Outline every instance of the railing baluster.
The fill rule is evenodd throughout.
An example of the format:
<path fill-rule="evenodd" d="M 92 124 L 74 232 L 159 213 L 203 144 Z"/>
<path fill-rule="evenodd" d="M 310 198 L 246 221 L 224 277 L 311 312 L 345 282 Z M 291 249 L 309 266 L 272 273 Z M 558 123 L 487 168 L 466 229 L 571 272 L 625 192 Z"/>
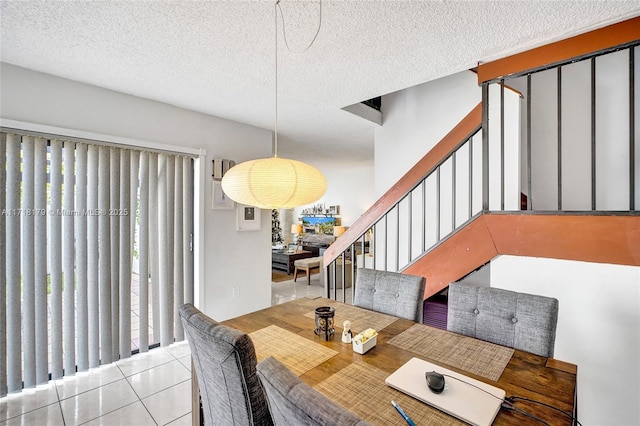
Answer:
<path fill-rule="evenodd" d="M 388 270 L 388 218 L 388 212 L 384 217 L 385 222 L 384 243 L 384 271 Z"/>
<path fill-rule="evenodd" d="M 408 243 L 408 258 L 407 263 L 411 262 L 412 258 L 412 219 L 413 191 L 410 191 L 408 198 L 408 210 L 407 214 L 408 224 L 408 239 L 407 237 Z"/>
<path fill-rule="evenodd" d="M 629 192 L 629 208 L 631 211 L 635 210 L 635 77 L 635 47 L 629 47 L 629 157 L 630 161 L 629 166 L 630 183 Z"/>
<path fill-rule="evenodd" d="M 334 300 L 339 300 L 339 296 L 338 279 L 342 276 L 339 272 L 339 262 L 344 261 L 342 260 L 346 254 L 346 250 L 345 252 L 341 253 L 339 257 L 336 260 L 334 267 L 334 274 L 335 278 L 334 285 L 334 290 L 333 294 L 334 296 Z"/>
<path fill-rule="evenodd" d="M 372 253 L 372 261 L 373 269 L 377 269 L 376 243 L 375 242 L 377 233 L 376 229 L 379 221 L 375 221 L 377 222 L 370 228 L 371 232 L 370 245 L 370 253 Z"/>
<path fill-rule="evenodd" d="M 439 166 L 436 171 L 436 241 L 440 242 L 440 221 L 441 214 L 440 191 L 440 173 L 441 167 Z"/>
<path fill-rule="evenodd" d="M 501 205 L 501 210 L 504 211 L 505 189 L 505 160 L 504 151 L 505 141 L 504 137 L 505 133 L 504 118 L 504 78 L 500 82 L 500 167 L 501 173 L 500 171 Z"/>
<path fill-rule="evenodd" d="M 396 260 L 395 264 L 395 268 L 396 272 L 400 268 L 399 261 L 399 256 L 400 234 L 400 203 L 399 201 L 396 205 L 396 233 L 395 250 Z"/>
<path fill-rule="evenodd" d="M 488 116 L 489 112 L 489 85 L 486 83 L 482 83 L 482 123 L 483 155 L 483 183 L 482 187 L 483 199 L 483 203 L 482 207 L 484 211 L 489 210 L 489 120 Z"/>
<path fill-rule="evenodd" d="M 332 267 L 331 273 L 333 280 L 332 279 L 333 294 L 335 299 L 337 300 L 337 259 L 332 262 L 333 269 Z"/>
<path fill-rule="evenodd" d="M 357 265 L 352 260 L 350 273 L 351 275 L 351 303 L 353 303 L 355 296 L 356 275 L 356 271 Z M 343 285 L 346 289 L 346 281 Z M 346 300 L 345 298 L 345 302 L 346 304 Z"/>
<path fill-rule="evenodd" d="M 456 195 L 456 151 L 454 151 L 452 157 L 452 231 L 456 230 L 456 202 L 457 204 Z"/>
<path fill-rule="evenodd" d="M 422 225 L 422 234 L 421 238 L 422 246 L 422 252 L 426 252 L 426 235 L 425 237 L 426 231 L 426 177 L 422 182 L 422 221 L 421 219 Z"/>
<path fill-rule="evenodd" d="M 466 143 L 468 147 L 469 156 L 468 154 L 469 162 L 468 166 L 469 170 L 468 189 L 468 204 L 469 202 L 468 211 L 468 220 L 473 216 L 473 159 L 473 138 L 469 138 Z"/>
<path fill-rule="evenodd" d="M 352 304 L 355 297 L 356 270 L 358 266 L 356 263 L 357 259 L 357 255 L 356 258 L 352 259 L 350 274 L 351 274 L 351 296 Z M 366 233 L 362 235 L 362 246 L 363 261 L 360 267 L 362 268 L 366 267 L 365 248 L 365 237 Z M 346 287 L 346 281 L 343 287 L 347 288 Z M 346 298 L 345 301 L 346 304 Z"/>
<path fill-rule="evenodd" d="M 342 261 L 342 272 L 341 270 L 343 300 L 342 301 L 346 303 L 346 276 L 347 265 L 346 252 L 343 252 L 341 257 Z M 352 256 L 351 265 L 353 265 L 355 261 L 354 255 L 355 253 L 355 244 L 351 244 L 351 250 Z M 354 286 L 354 282 L 352 280 L 352 287 Z"/>
<path fill-rule="evenodd" d="M 531 134 L 531 93 L 532 89 L 531 78 L 531 74 L 527 74 L 527 96 L 526 100 L 527 104 L 526 127 L 526 140 L 527 162 L 527 210 L 532 210 L 532 157 Z"/>
<path fill-rule="evenodd" d="M 562 211 L 562 117 L 562 67 L 558 65 L 557 70 L 557 192 L 558 190 L 557 199 L 557 210 Z"/>
<path fill-rule="evenodd" d="M 596 59 L 594 56 L 591 60 L 591 210 L 596 210 Z"/>

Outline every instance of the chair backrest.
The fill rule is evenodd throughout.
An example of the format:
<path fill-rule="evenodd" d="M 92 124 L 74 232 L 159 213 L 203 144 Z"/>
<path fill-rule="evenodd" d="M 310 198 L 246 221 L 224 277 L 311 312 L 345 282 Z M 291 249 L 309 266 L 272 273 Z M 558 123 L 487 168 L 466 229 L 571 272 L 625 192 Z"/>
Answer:
<path fill-rule="evenodd" d="M 357 269 L 355 293 L 353 305 L 422 323 L 422 309 L 424 297 L 424 292 L 426 281 L 424 277 L 364 268 Z"/>
<path fill-rule="evenodd" d="M 488 287 L 481 287 L 451 282 L 448 292 L 448 307 L 447 330 L 505 346 L 548 357 L 553 357 L 559 306 L 558 299 Z"/>
<path fill-rule="evenodd" d="M 247 334 L 235 329 L 222 325 L 205 315 L 191 304 L 185 304 L 180 308 L 179 312 L 189 344 L 201 395 L 204 419 L 207 425 L 273 425 L 265 394 L 256 373 L 257 359 L 253 343 Z"/>
<path fill-rule="evenodd" d="M 266 393 L 275 425 L 322 425 L 349 426 L 353 425 L 364 426 L 369 424 L 349 411 L 343 408 L 312 388 L 301 380 L 283 364 L 273 357 L 269 357 L 257 364 L 257 371 Z"/>

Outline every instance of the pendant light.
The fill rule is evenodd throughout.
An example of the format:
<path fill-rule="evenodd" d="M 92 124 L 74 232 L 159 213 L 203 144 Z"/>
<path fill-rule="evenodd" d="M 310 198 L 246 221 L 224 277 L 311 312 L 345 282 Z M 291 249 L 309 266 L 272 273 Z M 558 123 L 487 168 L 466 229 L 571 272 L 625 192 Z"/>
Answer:
<path fill-rule="evenodd" d="M 225 194 L 238 203 L 254 206 L 265 209 L 271 209 L 290 208 L 313 203 L 323 196 L 326 191 L 326 180 L 320 171 L 308 164 L 295 160 L 278 157 L 278 66 L 277 53 L 278 49 L 277 34 L 278 30 L 277 15 L 280 0 L 275 2 L 275 115 L 274 138 L 274 156 L 270 158 L 263 158 L 244 162 L 236 165 L 228 170 L 223 177 L 221 184 Z M 312 45 L 320 29 L 319 24 L 318 31 L 306 50 Z M 283 35 L 284 33 L 284 15 L 283 17 Z"/>

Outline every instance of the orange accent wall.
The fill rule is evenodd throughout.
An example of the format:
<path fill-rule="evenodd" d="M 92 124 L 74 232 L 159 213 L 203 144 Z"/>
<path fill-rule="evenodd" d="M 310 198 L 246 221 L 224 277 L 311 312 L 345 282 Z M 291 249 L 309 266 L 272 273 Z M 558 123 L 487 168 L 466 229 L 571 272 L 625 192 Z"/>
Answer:
<path fill-rule="evenodd" d="M 628 20 L 566 39 L 490 62 L 479 64 L 477 70 L 479 83 L 500 78 L 524 71 L 536 69 L 586 55 L 603 50 L 640 40 L 640 16 Z"/>
<path fill-rule="evenodd" d="M 425 298 L 437 293 L 449 285 L 449 283 L 463 277 L 494 258 L 498 253 L 492 241 L 491 235 L 483 216 L 480 216 L 453 235 L 403 271 L 402 273 L 426 277 Z"/>
<path fill-rule="evenodd" d="M 640 266 L 640 216 L 562 215 L 542 215 L 530 214 L 520 215 L 488 214 L 483 216 L 490 231 L 493 242 L 499 254 L 535 257 L 541 257 L 602 263 Z"/>
<path fill-rule="evenodd" d="M 521 256 L 549 258 L 590 262 L 640 266 L 640 215 L 568 215 L 487 213 L 481 215 L 407 268 L 403 273 L 426 277 L 425 299 L 448 286 L 450 282 L 458 280 L 501 254 Z"/>

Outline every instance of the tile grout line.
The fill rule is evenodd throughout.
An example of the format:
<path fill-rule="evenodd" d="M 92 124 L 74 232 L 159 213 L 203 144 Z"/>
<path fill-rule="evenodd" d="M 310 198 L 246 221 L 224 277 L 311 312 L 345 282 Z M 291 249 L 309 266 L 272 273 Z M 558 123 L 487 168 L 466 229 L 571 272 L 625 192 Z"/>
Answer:
<path fill-rule="evenodd" d="M 142 399 L 129 380 L 128 380 L 126 376 L 125 379 L 137 398 L 137 399 L 138 400 L 131 404 L 133 404 L 136 402 L 140 402 L 143 407 L 147 412 L 155 424 L 158 426 L 159 424 L 146 406 L 142 400 Z M 138 374 L 140 373 L 135 373 Z M 132 376 L 127 376 L 130 377 Z M 125 407 L 120 407 L 123 408 Z"/>
<path fill-rule="evenodd" d="M 54 388 L 56 393 L 57 401 L 58 408 L 60 412 L 63 424 L 64 425 L 66 426 L 66 422 L 64 412 L 62 409 L 61 403 L 60 392 L 59 394 L 57 383 L 56 385 L 55 380 L 52 380 Z"/>
<path fill-rule="evenodd" d="M 156 425 L 161 426 L 160 424 L 149 410 L 149 409 L 131 383 L 127 378 L 145 371 L 148 371 L 154 368 L 169 364 L 170 363 L 175 362 L 183 368 L 189 372 L 188 368 L 183 365 L 175 355 L 165 348 L 162 348 L 167 352 L 173 357 L 173 360 L 163 363 L 142 371 L 133 374 L 129 376 L 125 376 L 125 379 L 142 405 Z M 144 399 L 148 398 L 152 396 L 168 390 L 178 385 L 186 382 L 192 379 L 188 377 L 188 379 L 178 382 L 168 387 L 161 389 L 146 396 Z M 165 424 L 165 425 L 170 423 L 182 417 L 183 416 L 179 416 L 174 419 Z"/>
<path fill-rule="evenodd" d="M 85 425 L 107 415 L 115 412 L 130 406 L 138 402 L 142 402 L 139 400 L 137 400 L 123 406 L 119 408 L 112 410 L 94 418 L 93 418 L 81 423 L 78 423 L 77 426 L 80 426 Z M 158 425 L 158 424 L 152 416 L 153 421 Z"/>

